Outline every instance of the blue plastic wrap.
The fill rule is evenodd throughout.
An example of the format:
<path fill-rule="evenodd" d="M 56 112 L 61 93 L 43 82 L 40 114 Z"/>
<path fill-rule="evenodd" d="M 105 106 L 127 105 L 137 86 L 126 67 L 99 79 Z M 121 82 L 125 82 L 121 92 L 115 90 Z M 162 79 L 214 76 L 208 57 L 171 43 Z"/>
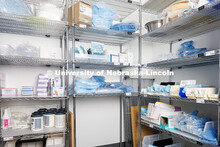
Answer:
<path fill-rule="evenodd" d="M 123 90 L 125 93 L 133 93 L 134 92 L 134 88 L 131 86 L 124 86 L 119 89 Z"/>
<path fill-rule="evenodd" d="M 109 94 L 113 93 L 114 94 L 119 94 L 124 92 L 120 89 L 116 88 L 112 89 L 113 88 L 107 88 L 105 89 L 100 89 L 96 90 L 96 92 L 94 93 L 99 94 Z"/>
<path fill-rule="evenodd" d="M 78 94 L 94 94 L 96 90 L 97 89 L 84 89 L 76 87 L 75 89 L 75 93 Z"/>
<path fill-rule="evenodd" d="M 165 85 L 160 85 L 156 83 L 154 83 L 153 86 L 147 88 L 149 89 L 146 91 L 150 92 L 163 93 L 170 93 L 171 85 L 163 86 Z"/>
<path fill-rule="evenodd" d="M 107 86 L 109 88 L 118 88 L 122 86 L 124 84 L 120 82 L 111 82 L 113 83 L 108 83 Z"/>
<path fill-rule="evenodd" d="M 80 54 L 86 54 L 86 52 L 84 48 L 85 47 L 80 46 L 79 47 L 75 47 L 75 53 Z"/>
<path fill-rule="evenodd" d="M 75 80 L 75 88 L 87 89 L 90 90 L 99 88 L 100 84 L 99 83 L 94 81 L 81 78 L 77 77 Z"/>
<path fill-rule="evenodd" d="M 30 16 L 34 15 L 33 14 L 29 5 L 25 3 L 21 0 L 0 0 L 0 13 L 6 13 L 18 15 Z"/>
<path fill-rule="evenodd" d="M 131 32 L 132 33 L 137 31 L 137 29 L 138 31 L 140 27 L 137 23 L 131 22 L 127 22 L 129 23 L 122 23 L 116 24 L 111 27 L 112 30 L 115 30 L 125 32 Z"/>
<path fill-rule="evenodd" d="M 188 47 L 192 46 L 194 42 L 192 41 L 188 41 L 183 43 L 180 45 L 183 47 Z"/>
<path fill-rule="evenodd" d="M 109 6 L 102 2 L 98 2 L 98 3 L 92 6 L 92 26 L 95 27 L 99 28 L 110 29 L 110 28 L 112 25 L 113 18 L 114 18 L 116 14 Z"/>
<path fill-rule="evenodd" d="M 147 111 L 147 108 L 145 108 L 141 107 L 141 113 L 142 115 L 146 115 Z"/>
<path fill-rule="evenodd" d="M 102 43 L 92 42 L 91 45 L 91 51 L 92 55 L 104 55 L 105 54 L 104 49 L 104 45 Z"/>
<path fill-rule="evenodd" d="M 100 88 L 104 88 L 107 84 L 105 81 L 105 77 L 103 76 L 92 76 L 90 79 L 99 83 L 100 85 L 99 89 Z"/>

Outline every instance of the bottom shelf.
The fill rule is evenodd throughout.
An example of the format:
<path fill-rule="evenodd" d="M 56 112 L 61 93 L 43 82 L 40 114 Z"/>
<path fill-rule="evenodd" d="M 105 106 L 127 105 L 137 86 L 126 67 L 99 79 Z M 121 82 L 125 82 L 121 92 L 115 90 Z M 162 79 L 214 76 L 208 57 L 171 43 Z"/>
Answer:
<path fill-rule="evenodd" d="M 28 137 L 40 135 L 44 135 L 57 134 L 65 134 L 66 132 L 66 128 L 45 128 L 41 131 L 36 131 L 36 132 L 31 130 L 30 128 L 26 129 L 12 129 L 2 130 L 2 134 L 3 140 L 9 141 L 7 140 L 13 140 L 15 138 L 23 137 L 28 136 Z"/>
<path fill-rule="evenodd" d="M 165 130 L 161 128 L 160 127 L 158 124 L 156 124 L 149 119 L 145 116 L 141 116 L 141 124 L 157 130 L 159 131 L 167 134 L 174 137 L 178 137 L 179 138 L 190 142 L 196 144 L 203 146 L 211 147 L 211 145 L 205 144 L 204 144 L 200 142 L 199 141 L 200 138 L 199 137 L 192 134 L 189 134 L 189 133 L 178 130 L 170 130 L 172 131 Z"/>

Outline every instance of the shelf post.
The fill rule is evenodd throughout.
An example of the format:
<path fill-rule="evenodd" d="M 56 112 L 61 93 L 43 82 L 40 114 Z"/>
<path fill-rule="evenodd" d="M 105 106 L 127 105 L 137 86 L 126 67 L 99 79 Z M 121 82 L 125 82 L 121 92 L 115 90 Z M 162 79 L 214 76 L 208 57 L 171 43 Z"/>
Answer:
<path fill-rule="evenodd" d="M 138 39 L 138 50 L 139 48 L 138 54 L 138 58 L 140 66 L 138 68 L 138 147 L 141 147 L 141 86 L 142 88 L 141 81 L 141 77 L 140 72 L 141 74 L 142 56 L 142 0 L 139 0 L 139 19 L 140 27 L 140 31 Z"/>

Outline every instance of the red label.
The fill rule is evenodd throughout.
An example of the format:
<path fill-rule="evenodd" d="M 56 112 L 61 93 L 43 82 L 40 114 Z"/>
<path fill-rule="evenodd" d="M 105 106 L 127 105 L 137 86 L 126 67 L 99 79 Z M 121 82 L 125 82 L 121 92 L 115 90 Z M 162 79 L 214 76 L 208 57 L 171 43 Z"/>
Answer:
<path fill-rule="evenodd" d="M 4 123 L 4 127 L 7 127 L 8 125 L 8 120 L 5 120 Z"/>

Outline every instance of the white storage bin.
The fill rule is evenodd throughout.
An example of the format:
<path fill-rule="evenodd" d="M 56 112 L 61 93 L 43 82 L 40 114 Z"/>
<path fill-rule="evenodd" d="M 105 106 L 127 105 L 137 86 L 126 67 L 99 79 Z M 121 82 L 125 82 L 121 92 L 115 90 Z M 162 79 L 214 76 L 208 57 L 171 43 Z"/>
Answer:
<path fill-rule="evenodd" d="M 142 143 L 142 147 L 147 147 L 152 144 L 154 144 L 152 143 L 158 140 L 159 140 L 160 136 L 161 135 L 158 134 L 154 135 L 144 136 Z"/>
<path fill-rule="evenodd" d="M 197 88 L 195 94 L 196 98 L 208 99 L 208 95 L 211 94 L 216 94 L 217 92 L 217 88 Z"/>

